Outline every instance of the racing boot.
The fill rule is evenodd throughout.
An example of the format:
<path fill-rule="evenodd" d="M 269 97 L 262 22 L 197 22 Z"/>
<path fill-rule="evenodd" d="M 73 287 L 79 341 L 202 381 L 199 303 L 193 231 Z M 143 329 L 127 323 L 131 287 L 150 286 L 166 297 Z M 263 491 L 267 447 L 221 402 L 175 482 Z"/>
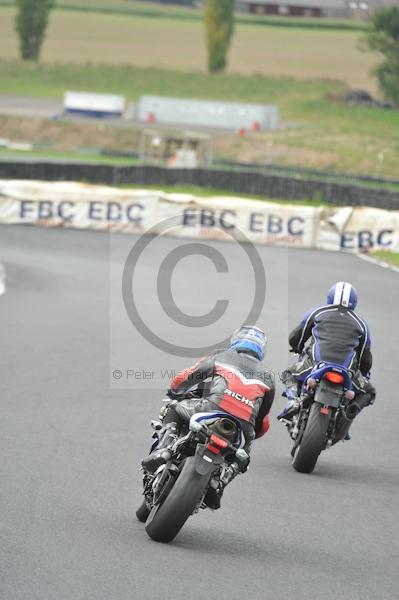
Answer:
<path fill-rule="evenodd" d="M 343 441 L 350 441 L 352 438 L 351 434 L 349 430 L 355 417 L 366 407 L 373 404 L 375 400 L 376 394 L 375 388 L 368 381 L 364 388 L 364 392 L 356 396 L 354 401 L 351 402 L 345 411 L 345 415 L 350 422 L 346 433 L 344 437 L 343 436 Z"/>
<path fill-rule="evenodd" d="M 221 505 L 221 498 L 223 494 L 224 488 L 219 481 L 215 477 L 211 481 L 208 489 L 204 499 L 204 503 L 213 510 L 219 509 Z"/>
<path fill-rule="evenodd" d="M 283 409 L 278 413 L 277 418 L 279 420 L 289 420 L 297 413 L 299 408 L 299 404 L 297 400 L 297 386 L 295 383 L 295 386 L 291 386 L 287 387 L 286 392 L 282 395 L 285 395 L 287 399 L 287 403 Z"/>
<path fill-rule="evenodd" d="M 149 456 L 142 460 L 141 464 L 144 470 L 151 472 L 155 472 L 161 465 L 166 463 L 171 458 L 172 454 L 169 448 L 177 438 L 177 424 L 172 422 L 167 424 L 165 427 L 159 443 L 155 450 L 149 454 Z"/>
<path fill-rule="evenodd" d="M 232 463 L 231 465 L 225 468 L 223 473 L 220 479 L 213 478 L 207 491 L 204 501 L 207 506 L 213 510 L 219 509 L 221 505 L 221 500 L 225 487 L 237 476 L 240 471 L 240 469 L 236 463 Z"/>

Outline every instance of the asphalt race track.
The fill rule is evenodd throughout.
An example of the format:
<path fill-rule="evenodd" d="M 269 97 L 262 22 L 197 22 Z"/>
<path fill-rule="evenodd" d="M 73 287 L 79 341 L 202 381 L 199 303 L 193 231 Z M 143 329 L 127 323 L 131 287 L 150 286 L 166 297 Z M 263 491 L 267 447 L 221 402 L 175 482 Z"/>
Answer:
<path fill-rule="evenodd" d="M 157 373 L 164 367 L 188 365 L 193 359 L 169 357 L 140 337 L 128 320 L 121 301 L 120 281 L 121 259 L 136 240 L 134 236 L 13 226 L 0 227 L 0 260 L 6 266 L 6 293 L 0 297 L 1 340 L 0 391 L 1 397 L 0 596 L 6 600 L 41 600 L 222 599 L 391 600 L 399 598 L 398 551 L 398 490 L 399 484 L 397 362 L 399 276 L 395 273 L 348 255 L 261 247 L 257 248 L 267 268 L 268 294 L 259 324 L 266 328 L 270 339 L 268 361 L 275 372 L 288 364 L 286 335 L 305 309 L 323 301 L 328 287 L 336 280 L 349 279 L 359 290 L 359 313 L 369 321 L 373 337 L 375 362 L 373 373 L 378 393 L 377 403 L 361 415 L 352 430 L 353 440 L 323 453 L 314 475 L 299 475 L 290 466 L 288 434 L 274 419 L 270 433 L 255 444 L 250 472 L 234 481 L 226 493 L 221 511 L 204 511 L 190 519 L 174 543 L 167 546 L 151 542 L 133 513 L 140 502 L 139 461 L 149 447 L 149 420 L 157 415 L 161 394 L 157 380 L 132 382 L 125 375 L 126 365 L 146 367 Z M 215 305 L 214 287 L 208 300 L 208 276 L 215 282 L 214 268 L 202 256 L 182 260 L 172 280 L 183 311 L 198 315 Z M 150 325 L 163 334 L 169 330 L 146 286 L 154 280 L 162 258 L 182 241 L 164 237 L 140 266 L 143 283 L 138 290 L 141 309 L 149 311 Z M 236 303 L 223 326 L 234 330 L 245 316 L 239 306 L 247 301 L 246 260 L 233 244 L 218 242 L 209 244 L 235 263 L 241 274 L 230 286 Z M 191 328 L 180 341 L 187 343 L 202 332 Z M 274 417 L 283 400 L 278 395 L 273 410 Z M 111 379 L 115 368 L 122 372 L 121 379 Z"/>

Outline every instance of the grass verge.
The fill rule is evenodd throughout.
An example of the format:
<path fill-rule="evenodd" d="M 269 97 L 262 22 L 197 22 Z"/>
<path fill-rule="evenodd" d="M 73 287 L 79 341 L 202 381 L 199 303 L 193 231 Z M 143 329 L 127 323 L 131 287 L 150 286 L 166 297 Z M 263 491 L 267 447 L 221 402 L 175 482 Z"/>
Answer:
<path fill-rule="evenodd" d="M 125 189 L 144 189 L 161 190 L 167 193 L 174 193 L 189 194 L 191 195 L 205 198 L 210 197 L 218 197 L 241 198 L 256 200 L 263 202 L 269 202 L 279 204 L 291 205 L 310 206 L 316 207 L 325 206 L 331 207 L 334 205 L 324 203 L 317 199 L 309 199 L 291 200 L 271 198 L 255 195 L 249 195 L 241 196 L 231 191 L 211 188 L 207 188 L 195 186 L 169 186 L 159 185 L 149 186 L 147 185 L 143 186 L 121 185 L 120 188 Z"/>
<path fill-rule="evenodd" d="M 390 251 L 379 250 L 372 253 L 371 256 L 383 261 L 384 262 L 399 268 L 399 253 L 394 252 Z"/>
<path fill-rule="evenodd" d="M 130 158 L 122 157 L 106 156 L 96 153 L 94 149 L 92 153 L 90 150 L 78 152 L 61 152 L 41 150 L 21 151 L 12 151 L 5 149 L 0 149 L 0 160 L 13 161 L 22 161 L 26 160 L 32 162 L 44 162 L 48 161 L 53 162 L 86 163 L 104 165 L 114 165 L 127 166 L 137 164 L 137 160 Z"/>

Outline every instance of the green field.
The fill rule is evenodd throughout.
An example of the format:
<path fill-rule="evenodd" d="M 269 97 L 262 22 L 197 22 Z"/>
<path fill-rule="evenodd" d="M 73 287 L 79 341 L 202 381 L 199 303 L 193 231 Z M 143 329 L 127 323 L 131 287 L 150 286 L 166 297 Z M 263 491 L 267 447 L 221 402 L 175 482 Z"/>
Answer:
<path fill-rule="evenodd" d="M 155 17 L 60 10 L 55 10 L 51 15 L 47 38 L 41 55 L 44 63 L 59 61 L 83 64 L 88 62 L 131 65 L 145 67 L 202 71 L 206 71 L 206 55 L 203 26 L 201 20 Z M 275 77 L 293 77 L 301 79 L 325 79 L 342 81 L 353 87 L 364 87 L 375 91 L 375 84 L 369 73 L 376 63 L 375 57 L 358 49 L 359 31 L 313 29 L 269 26 L 255 27 L 250 23 L 238 23 L 231 50 L 229 72 L 250 75 L 258 74 Z M 18 47 L 13 22 L 16 9 L 9 7 L 0 7 L 0 57 L 10 59 L 18 58 Z"/>
<path fill-rule="evenodd" d="M 161 4 L 136 0 L 56 0 L 55 5 L 58 9 L 88 12 L 99 12 L 109 14 L 118 14 L 156 18 L 161 17 L 167 19 L 201 21 L 203 17 L 202 11 L 194 7 L 187 8 L 183 6 Z M 355 20 L 299 18 L 292 17 L 288 19 L 284 17 L 254 15 L 237 12 L 235 18 L 237 24 L 250 24 L 254 26 L 290 27 L 312 29 L 364 30 L 365 22 Z M 15 6 L 15 0 L 0 0 L 0 6 Z"/>
<path fill-rule="evenodd" d="M 17 40 L 13 27 L 15 8 L 0 6 L 0 93 L 61 98 L 66 90 L 80 90 L 121 94 L 133 102 L 145 93 L 193 98 L 214 99 L 278 104 L 283 127 L 274 133 L 250 135 L 242 139 L 235 135 L 216 135 L 214 141 L 215 157 L 356 172 L 371 175 L 399 177 L 399 111 L 347 106 L 341 99 L 347 87 L 362 87 L 374 92 L 376 85 L 369 72 L 376 63 L 375 55 L 360 52 L 357 47 L 363 24 L 354 23 L 357 29 L 315 29 L 315 22 L 294 26 L 298 19 L 285 26 L 281 18 L 271 25 L 250 17 L 239 16 L 227 74 L 215 76 L 207 75 L 203 30 L 199 11 L 117 0 L 88 0 L 84 6 L 88 10 L 55 10 L 52 14 L 40 65 L 19 62 Z M 47 123 L 37 119 L 28 124 L 26 119 L 3 117 L 0 121 L 1 137 L 52 144 L 62 151 L 70 151 L 73 146 L 68 140 L 75 140 L 75 146 L 119 147 L 124 150 L 136 150 L 137 134 L 107 129 L 107 141 L 101 145 L 97 124 L 84 131 L 69 123 Z M 62 0 L 63 4 L 83 6 L 79 0 Z M 95 8 L 112 12 L 92 12 Z M 79 132 L 85 138 L 78 144 Z M 129 11 L 126 15 L 118 14 L 122 10 Z"/>

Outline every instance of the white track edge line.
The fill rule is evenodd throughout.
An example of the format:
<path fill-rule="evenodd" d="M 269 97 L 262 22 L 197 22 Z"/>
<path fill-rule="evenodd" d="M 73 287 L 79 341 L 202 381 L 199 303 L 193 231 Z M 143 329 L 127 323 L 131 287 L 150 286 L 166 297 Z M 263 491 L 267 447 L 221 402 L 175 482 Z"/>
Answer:
<path fill-rule="evenodd" d="M 6 271 L 3 263 L 0 262 L 0 296 L 4 294 L 6 291 L 6 287 L 5 283 L 6 279 Z"/>
<path fill-rule="evenodd" d="M 364 254 L 357 254 L 358 258 L 359 258 L 366 261 L 386 269 L 392 270 L 393 271 L 399 273 L 399 267 L 393 265 L 382 260 L 374 258 Z"/>

